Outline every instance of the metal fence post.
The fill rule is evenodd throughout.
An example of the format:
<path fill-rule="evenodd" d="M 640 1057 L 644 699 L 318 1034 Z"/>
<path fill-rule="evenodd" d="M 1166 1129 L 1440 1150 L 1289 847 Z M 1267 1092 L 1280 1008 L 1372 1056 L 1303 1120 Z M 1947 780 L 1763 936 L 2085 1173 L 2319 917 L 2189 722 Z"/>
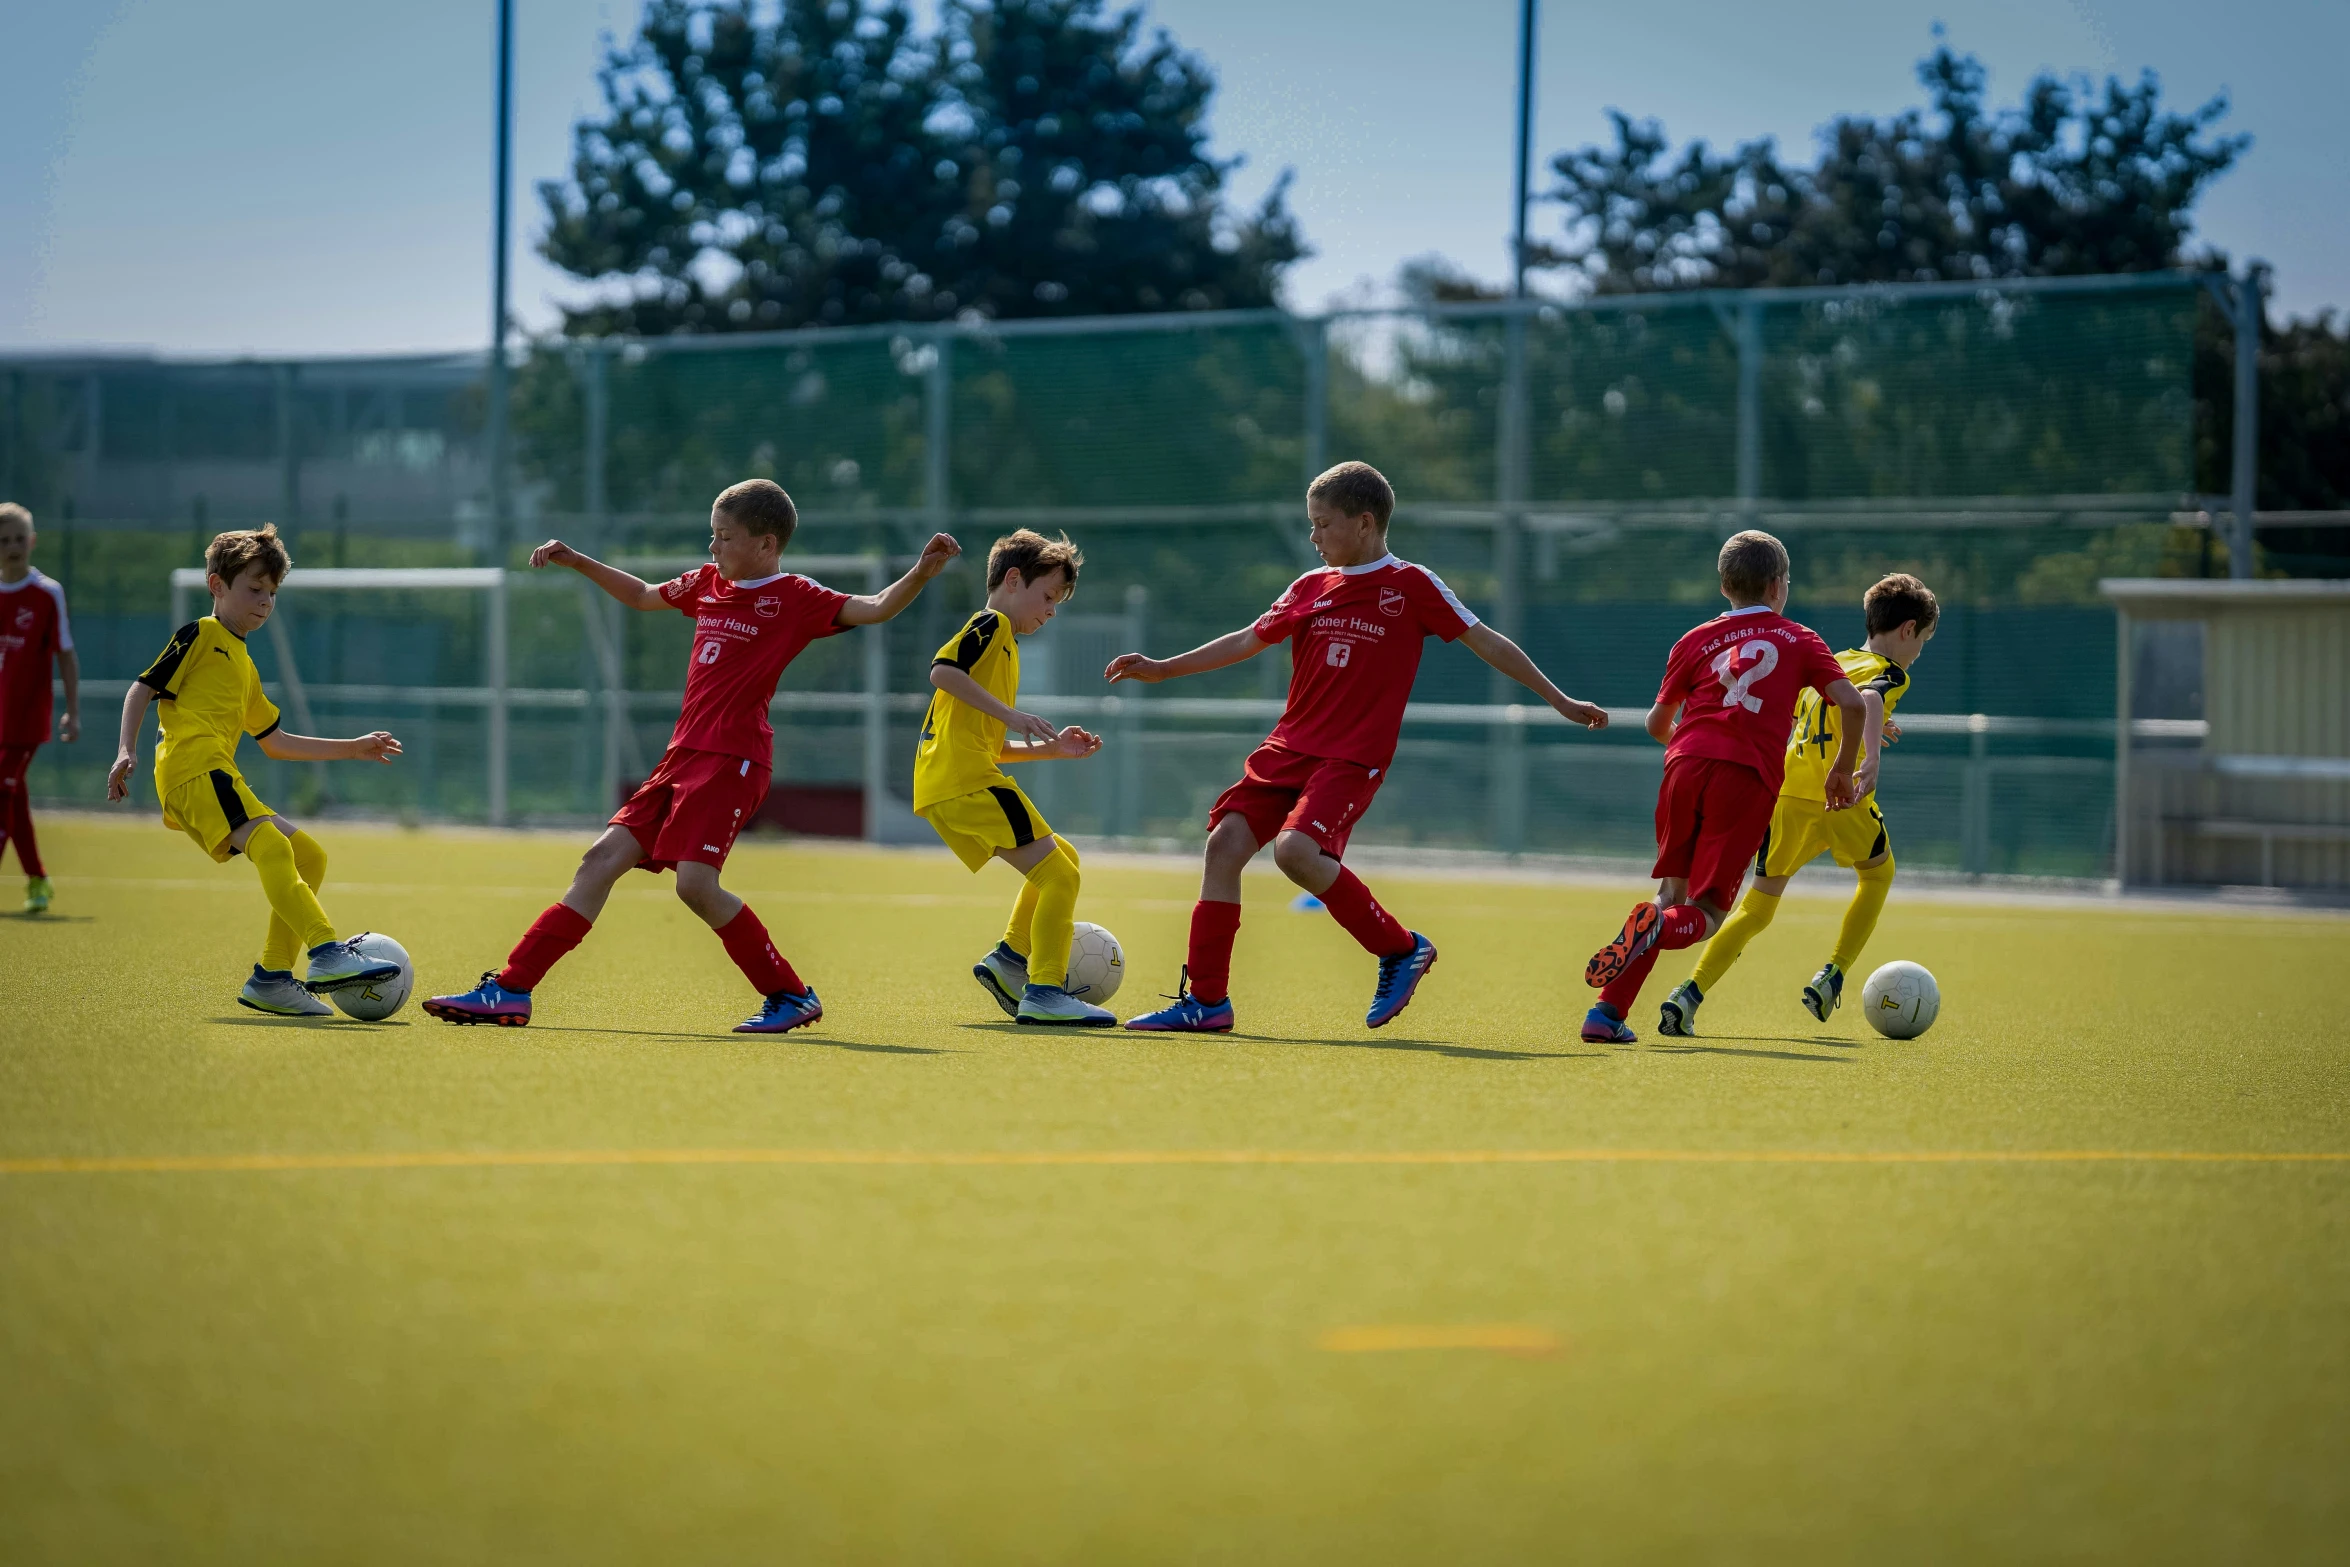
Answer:
<path fill-rule="evenodd" d="M 502 569 L 489 591 L 488 678 L 490 693 L 487 721 L 487 808 L 490 825 L 506 825 L 509 803 L 509 642 L 508 575 Z"/>
<path fill-rule="evenodd" d="M 887 802 L 886 775 L 888 760 L 888 669 L 884 622 L 863 627 L 864 725 L 863 790 L 864 838 L 869 842 L 882 842 L 882 817 Z M 878 594 L 888 585 L 888 559 L 876 554 L 868 566 L 869 591 Z"/>
<path fill-rule="evenodd" d="M 2132 641 L 2132 622 L 2126 610 L 2116 605 L 2117 656 L 2116 689 L 2113 876 L 2118 886 L 2125 889 L 2130 885 L 2132 824 L 2131 771 L 2134 703 Z"/>
<path fill-rule="evenodd" d="M 275 381 L 276 430 L 279 464 L 279 528 L 290 543 L 296 532 L 300 510 L 300 459 L 295 387 L 299 367 L 289 361 L 276 366 Z"/>
<path fill-rule="evenodd" d="M 2231 506 L 2234 523 L 2230 545 L 2230 576 L 2235 579 L 2250 579 L 2254 574 L 2254 518 L 2256 503 L 2258 448 L 2258 353 L 2264 317 L 2262 275 L 2258 264 L 2250 264 L 2236 284 L 2233 449 Z"/>
<path fill-rule="evenodd" d="M 1328 466 L 1328 323 L 1323 318 L 1299 321 L 1297 339 L 1303 361 L 1302 464 L 1304 481 L 1309 484 Z"/>
<path fill-rule="evenodd" d="M 1763 355 L 1762 308 L 1759 302 L 1748 298 L 1739 304 L 1737 324 L 1738 380 L 1736 472 L 1737 497 L 1742 513 L 1751 515 L 1759 501 L 1761 489 L 1760 383 Z"/>
<path fill-rule="evenodd" d="M 927 519 L 933 531 L 945 531 L 949 520 L 952 484 L 951 461 L 952 335 L 943 328 L 930 339 L 932 357 L 925 374 L 925 472 L 924 503 Z"/>
<path fill-rule="evenodd" d="M 1141 797 L 1146 777 L 1142 759 L 1142 742 L 1145 726 L 1143 693 L 1150 688 L 1139 682 L 1125 682 L 1115 697 L 1117 755 L 1114 760 L 1113 785 L 1115 791 L 1106 825 L 1109 836 L 1127 838 L 1137 835 L 1142 817 Z M 1124 596 L 1126 646 L 1138 649 L 1148 648 L 1149 589 L 1139 583 L 1127 586 Z"/>
<path fill-rule="evenodd" d="M 621 638 L 625 635 L 619 604 L 583 580 L 580 586 L 584 614 L 588 617 L 603 691 L 603 729 L 599 775 L 599 811 L 615 808 L 619 798 L 623 738 L 629 719 Z M 609 417 L 608 354 L 603 344 L 585 343 L 581 366 L 583 402 L 583 507 L 589 518 L 599 553 L 609 553 L 611 544 L 607 466 Z"/>
<path fill-rule="evenodd" d="M 1979 712 L 1968 717 L 1969 753 L 1962 775 L 1961 824 L 1961 870 L 1969 876 L 1980 877 L 1987 872 L 1991 781 L 1988 757 L 1989 718 Z"/>
<path fill-rule="evenodd" d="M 1501 507 L 1492 536 L 1492 562 L 1495 579 L 1494 618 L 1499 631 L 1515 640 L 1523 636 L 1522 542 L 1529 462 L 1529 417 L 1527 316 L 1515 311 L 1506 320 L 1504 372 L 1498 434 L 1496 493 Z M 1488 677 L 1492 702 L 1511 703 L 1511 721 L 1488 728 L 1489 830 L 1496 848 L 1512 854 L 1522 851 L 1525 825 L 1526 734 L 1522 711 L 1512 701 L 1519 688 L 1506 676 L 1495 670 Z"/>

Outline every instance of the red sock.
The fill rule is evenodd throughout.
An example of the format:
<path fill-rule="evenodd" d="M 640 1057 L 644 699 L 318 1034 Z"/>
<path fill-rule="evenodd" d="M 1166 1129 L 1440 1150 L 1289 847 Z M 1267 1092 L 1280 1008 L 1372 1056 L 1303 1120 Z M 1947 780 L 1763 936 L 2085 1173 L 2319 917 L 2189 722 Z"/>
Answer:
<path fill-rule="evenodd" d="M 1658 939 L 1653 950 L 1679 950 L 1696 944 L 1705 939 L 1707 918 L 1704 910 L 1694 904 L 1681 904 L 1664 908 L 1661 913 Z"/>
<path fill-rule="evenodd" d="M 11 792 L 13 808 L 5 831 L 0 833 L 0 842 L 13 842 L 23 874 L 32 879 L 45 876 L 37 845 L 29 802 L 29 782 L 20 776 Z"/>
<path fill-rule="evenodd" d="M 544 910 L 517 944 L 496 981 L 505 990 L 526 994 L 532 992 L 550 969 L 586 936 L 593 922 L 560 902 Z"/>
<path fill-rule="evenodd" d="M 735 917 L 716 931 L 726 951 L 746 977 L 763 996 L 782 991 L 804 993 L 807 988 L 790 964 L 777 951 L 760 919 L 746 902 Z"/>
<path fill-rule="evenodd" d="M 1410 952 L 1415 944 L 1412 934 L 1381 907 L 1369 890 L 1351 871 L 1342 867 L 1336 880 L 1320 896 L 1329 912 L 1369 953 L 1382 958 Z"/>
<path fill-rule="evenodd" d="M 1627 1016 L 1643 985 L 1664 950 L 1661 943 L 1653 946 L 1600 991 L 1600 1000 L 1615 1009 L 1619 1016 Z"/>
<path fill-rule="evenodd" d="M 1190 930 L 1187 963 L 1191 993 L 1197 999 L 1214 1005 L 1228 999 L 1231 958 L 1241 917 L 1241 904 L 1202 899 L 1195 903 Z"/>

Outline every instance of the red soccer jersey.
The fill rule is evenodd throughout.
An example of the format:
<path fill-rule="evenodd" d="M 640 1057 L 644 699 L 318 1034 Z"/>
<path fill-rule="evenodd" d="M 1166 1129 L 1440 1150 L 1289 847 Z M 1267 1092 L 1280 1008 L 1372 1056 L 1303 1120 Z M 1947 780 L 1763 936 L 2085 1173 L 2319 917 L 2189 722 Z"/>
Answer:
<path fill-rule="evenodd" d="M 1657 699 L 1659 705 L 1681 704 L 1681 717 L 1667 748 L 1667 759 L 1683 754 L 1729 760 L 1755 769 L 1774 794 L 1781 782 L 1794 707 L 1802 689 L 1826 687 L 1846 675 L 1826 643 L 1812 630 L 1762 607 L 1734 610 L 1687 632 L 1674 645 Z"/>
<path fill-rule="evenodd" d="M 672 734 L 671 747 L 708 751 L 751 760 L 763 767 L 773 764 L 773 733 L 766 713 L 783 669 L 812 641 L 845 630 L 836 617 L 848 596 L 791 573 L 745 582 L 727 582 L 714 564 L 706 564 L 659 587 L 663 599 L 697 622 L 693 650 L 680 714 Z"/>
<path fill-rule="evenodd" d="M 1298 578 L 1254 625 L 1255 636 L 1266 642 L 1292 641 L 1293 672 L 1284 711 L 1268 742 L 1302 754 L 1384 769 L 1392 759 L 1427 635 L 1451 642 L 1479 622 L 1432 571 L 1389 555 L 1367 565 L 1316 570 Z"/>
<path fill-rule="evenodd" d="M 0 747 L 40 746 L 51 738 L 54 653 L 74 648 L 62 585 L 33 569 L 19 583 L 0 583 Z"/>

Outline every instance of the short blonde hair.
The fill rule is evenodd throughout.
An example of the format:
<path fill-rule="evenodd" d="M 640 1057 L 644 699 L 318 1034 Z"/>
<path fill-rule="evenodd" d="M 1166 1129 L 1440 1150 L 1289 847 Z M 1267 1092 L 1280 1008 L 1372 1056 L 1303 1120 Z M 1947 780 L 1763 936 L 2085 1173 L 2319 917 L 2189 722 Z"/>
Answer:
<path fill-rule="evenodd" d="M 1763 602 L 1767 596 L 1771 583 L 1789 574 L 1791 562 L 1785 546 L 1771 534 L 1756 530 L 1746 530 L 1732 536 L 1722 547 L 1717 562 L 1723 593 L 1741 605 Z"/>
<path fill-rule="evenodd" d="M 789 544 L 797 525 L 796 506 L 786 491 L 774 481 L 762 478 L 742 481 L 722 491 L 713 506 L 751 534 L 776 537 L 779 552 Z"/>
<path fill-rule="evenodd" d="M 0 525 L 21 521 L 26 527 L 29 533 L 35 531 L 33 517 L 30 511 L 21 504 L 13 502 L 0 503 Z"/>
<path fill-rule="evenodd" d="M 231 584 L 246 570 L 257 564 L 261 565 L 274 585 L 282 583 L 291 566 L 291 560 L 274 524 L 266 524 L 261 529 L 228 531 L 216 535 L 206 550 L 205 560 L 207 572 Z"/>
<path fill-rule="evenodd" d="M 989 552 L 987 584 L 990 591 L 1000 586 L 1011 571 L 1019 570 L 1025 583 L 1032 583 L 1056 569 L 1064 571 L 1069 588 L 1074 589 L 1083 560 L 1082 553 L 1066 535 L 1050 539 L 1031 530 L 1022 529 L 995 541 Z"/>

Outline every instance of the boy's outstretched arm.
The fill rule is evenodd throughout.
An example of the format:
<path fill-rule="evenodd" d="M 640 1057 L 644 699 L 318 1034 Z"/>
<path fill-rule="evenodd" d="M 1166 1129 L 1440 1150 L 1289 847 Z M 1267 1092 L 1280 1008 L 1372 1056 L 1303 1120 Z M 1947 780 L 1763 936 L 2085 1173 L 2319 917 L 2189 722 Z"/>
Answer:
<path fill-rule="evenodd" d="M 952 536 L 939 532 L 930 539 L 912 568 L 902 577 L 877 594 L 851 596 L 836 614 L 836 625 L 858 626 L 888 621 L 911 604 L 925 586 L 961 553 L 961 546 Z"/>
<path fill-rule="evenodd" d="M 1570 697 L 1560 690 L 1514 641 L 1481 621 L 1462 634 L 1459 640 L 1488 665 L 1541 696 L 1547 704 L 1571 722 L 1595 731 L 1607 727 L 1608 717 L 1605 708 Z"/>
<path fill-rule="evenodd" d="M 1007 743 L 999 753 L 999 764 L 1010 764 L 1049 759 L 1080 759 L 1091 756 L 1100 750 L 1103 742 L 1099 736 L 1078 726 L 1064 727 L 1053 740 L 1019 745 Z"/>
<path fill-rule="evenodd" d="M 142 723 L 154 692 L 142 682 L 134 680 L 129 686 L 124 699 L 118 736 L 118 755 L 108 774 L 107 799 L 117 802 L 127 796 L 129 777 L 135 765 L 135 748 Z"/>
<path fill-rule="evenodd" d="M 992 695 L 965 671 L 951 663 L 933 663 L 928 679 L 935 689 L 1004 723 L 1010 734 L 1024 736 L 1039 742 L 1050 743 L 1058 741 L 1060 732 L 1048 719 L 1012 708 Z"/>
<path fill-rule="evenodd" d="M 1135 680 L 1152 683 L 1228 667 L 1258 655 L 1274 644 L 1259 639 L 1252 626 L 1235 631 L 1173 658 L 1156 661 L 1141 653 L 1127 653 L 1116 656 L 1105 669 L 1105 681 Z"/>
<path fill-rule="evenodd" d="M 530 558 L 531 567 L 565 566 L 577 571 L 626 607 L 653 612 L 671 607 L 661 597 L 657 586 L 645 582 L 629 573 L 597 561 L 560 540 L 550 540 L 535 548 Z"/>
<path fill-rule="evenodd" d="M 276 760 L 315 761 L 358 759 L 388 763 L 403 751 L 401 743 L 388 732 L 379 731 L 348 739 L 329 739 L 292 734 L 277 728 L 256 741 L 264 754 Z"/>
<path fill-rule="evenodd" d="M 1825 781 L 1825 806 L 1831 811 L 1850 807 L 1861 797 L 1856 789 L 1855 767 L 1865 722 L 1864 704 L 1856 688 L 1846 679 L 1838 679 L 1823 688 L 1823 695 L 1837 706 L 1840 715 L 1838 751 Z"/>
<path fill-rule="evenodd" d="M 1856 798 L 1864 797 L 1873 792 L 1878 778 L 1886 720 L 1882 694 L 1873 688 L 1860 690 L 1865 715 L 1861 744 L 1866 756 L 1855 778 Z"/>

